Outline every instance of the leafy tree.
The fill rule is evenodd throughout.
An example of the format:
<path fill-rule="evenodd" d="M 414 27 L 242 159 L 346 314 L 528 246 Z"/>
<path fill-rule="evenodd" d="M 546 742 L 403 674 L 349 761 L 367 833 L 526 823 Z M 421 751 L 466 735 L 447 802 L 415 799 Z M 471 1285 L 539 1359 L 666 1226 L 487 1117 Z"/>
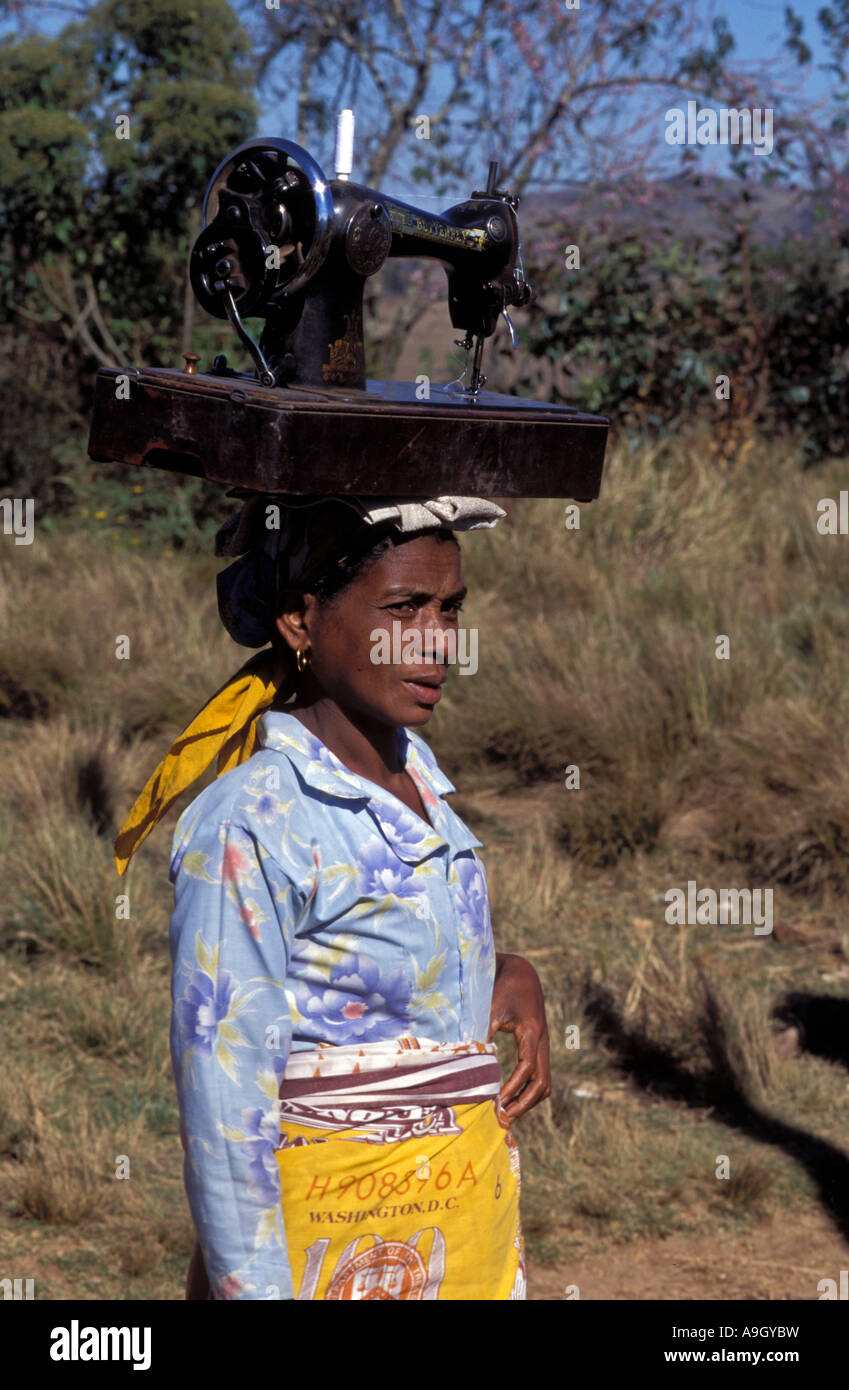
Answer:
<path fill-rule="evenodd" d="M 256 117 L 248 38 L 225 0 L 104 0 L 53 38 L 32 35 L 7 44 L 0 57 L 0 204 L 2 291 L 7 312 L 29 321 L 42 310 L 67 342 L 104 364 L 128 359 L 156 361 L 172 350 L 185 310 L 185 258 L 189 236 L 196 226 L 199 197 L 222 153 L 251 134 Z"/>
<path fill-rule="evenodd" d="M 82 455 L 80 447 L 96 366 L 131 362 L 173 365 L 179 346 L 190 346 L 194 303 L 186 282 L 186 252 L 199 227 L 199 204 L 205 184 L 225 151 L 251 135 L 256 119 L 249 39 L 226 0 L 100 0 L 54 35 L 26 34 L 6 42 L 0 54 L 0 293 L 6 326 L 0 340 L 0 481 L 44 497 L 53 479 Z"/>

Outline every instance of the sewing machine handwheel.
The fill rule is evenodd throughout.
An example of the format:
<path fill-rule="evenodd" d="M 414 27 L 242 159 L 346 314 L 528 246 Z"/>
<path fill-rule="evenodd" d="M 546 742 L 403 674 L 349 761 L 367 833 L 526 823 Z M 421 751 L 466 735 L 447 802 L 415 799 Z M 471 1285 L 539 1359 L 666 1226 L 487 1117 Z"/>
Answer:
<path fill-rule="evenodd" d="M 204 229 L 196 242 L 191 261 L 191 280 L 199 299 L 209 311 L 223 318 L 223 297 L 215 289 L 217 264 L 230 261 L 230 288 L 242 316 L 263 311 L 272 302 L 297 293 L 317 271 L 326 257 L 332 235 L 333 199 L 324 172 L 310 154 L 292 141 L 273 137 L 259 137 L 238 147 L 219 165 L 210 182 L 203 204 Z M 278 257 L 270 255 L 275 246 Z"/>

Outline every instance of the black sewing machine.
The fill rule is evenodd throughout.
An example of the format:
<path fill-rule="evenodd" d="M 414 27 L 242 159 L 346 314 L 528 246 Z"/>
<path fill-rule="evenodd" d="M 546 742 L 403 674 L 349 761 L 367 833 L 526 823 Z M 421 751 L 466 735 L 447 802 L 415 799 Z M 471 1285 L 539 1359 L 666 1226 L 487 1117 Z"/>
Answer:
<path fill-rule="evenodd" d="M 204 226 L 190 254 L 190 278 L 197 300 L 211 315 L 228 319 L 255 364 L 255 373 L 234 371 L 220 355 L 208 369 L 198 372 L 198 355 L 188 352 L 184 369 L 102 368 L 97 375 L 89 453 L 92 459 L 158 466 L 257 492 L 523 496 L 593 499 L 599 493 L 608 421 L 569 407 L 483 391 L 482 350 L 503 316 L 516 347 L 509 308 L 527 304 L 532 294 L 522 272 L 516 198 L 497 186 L 497 163 L 490 164 L 487 187 L 437 216 L 350 181 L 352 126 L 343 126 L 337 141 L 335 180 L 329 180 L 308 152 L 286 139 L 261 137 L 243 144 L 225 159 L 212 177 L 203 206 Z M 363 333 L 363 285 L 391 256 L 436 257 L 447 271 L 450 323 L 465 335 L 457 342 L 472 355 L 469 382 L 442 386 L 421 377 L 415 383 L 366 381 Z M 243 321 L 253 316 L 266 320 L 258 343 Z"/>

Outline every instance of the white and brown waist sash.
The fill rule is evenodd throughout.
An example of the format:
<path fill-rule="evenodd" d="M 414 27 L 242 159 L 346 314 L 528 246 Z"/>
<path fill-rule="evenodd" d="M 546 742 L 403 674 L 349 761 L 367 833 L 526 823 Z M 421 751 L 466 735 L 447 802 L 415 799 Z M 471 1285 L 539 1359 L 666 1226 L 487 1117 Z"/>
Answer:
<path fill-rule="evenodd" d="M 404 1037 L 388 1041 L 338 1046 L 329 1045 L 290 1054 L 279 1090 L 280 1148 L 289 1147 L 286 1122 L 327 1132 L 353 1130 L 352 1140 L 380 1144 L 429 1135 L 462 1133 L 455 1116 L 455 1107 L 493 1102 L 500 1120 L 499 1093 L 503 1078 L 495 1044 L 470 1040 L 457 1043 L 435 1042 L 427 1038 Z M 291 1140 L 291 1146 L 323 1141 L 319 1134 L 313 1141 L 300 1136 Z"/>

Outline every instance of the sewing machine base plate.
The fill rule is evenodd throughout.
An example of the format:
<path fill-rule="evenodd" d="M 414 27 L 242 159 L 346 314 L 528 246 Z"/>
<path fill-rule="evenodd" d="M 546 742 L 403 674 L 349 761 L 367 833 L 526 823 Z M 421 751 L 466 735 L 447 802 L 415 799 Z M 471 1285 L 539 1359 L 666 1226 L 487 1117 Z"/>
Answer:
<path fill-rule="evenodd" d="M 224 375 L 163 369 L 101 368 L 97 375 L 89 452 L 93 460 L 159 467 L 258 492 L 433 496 L 448 494 L 564 498 L 589 501 L 599 496 L 608 420 L 572 408 L 482 391 L 476 397 L 431 383 L 428 399 L 419 399 L 416 383 L 368 381 L 366 391 L 348 388 L 264 387 L 250 374 Z"/>

